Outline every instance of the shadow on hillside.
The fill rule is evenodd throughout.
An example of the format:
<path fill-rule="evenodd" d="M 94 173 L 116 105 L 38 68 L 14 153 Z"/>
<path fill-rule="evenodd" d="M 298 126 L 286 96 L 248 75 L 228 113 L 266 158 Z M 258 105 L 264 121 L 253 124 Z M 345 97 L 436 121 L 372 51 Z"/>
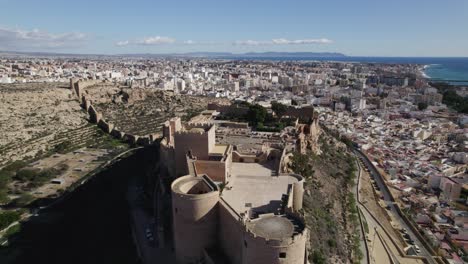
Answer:
<path fill-rule="evenodd" d="M 152 147 L 138 150 L 133 156 L 125 158 L 109 167 L 76 189 L 73 193 L 46 209 L 41 210 L 38 215 L 21 224 L 21 231 L 10 237 L 10 242 L 8 246 L 0 247 L 0 263 L 68 263 L 94 263 L 98 264 L 110 263 L 114 264 L 123 263 L 138 263 L 137 254 L 133 242 L 126 196 L 128 181 L 131 177 L 143 176 L 155 163 L 155 151 Z M 47 201 L 38 201 L 42 204 Z"/>

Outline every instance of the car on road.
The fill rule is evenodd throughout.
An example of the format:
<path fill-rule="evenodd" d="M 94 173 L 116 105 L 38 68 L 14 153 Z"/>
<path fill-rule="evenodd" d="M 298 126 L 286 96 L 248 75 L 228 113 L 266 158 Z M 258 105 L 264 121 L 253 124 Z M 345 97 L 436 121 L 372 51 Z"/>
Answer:
<path fill-rule="evenodd" d="M 418 245 L 415 245 L 413 246 L 416 252 L 418 253 L 422 252 L 421 251 Z"/>

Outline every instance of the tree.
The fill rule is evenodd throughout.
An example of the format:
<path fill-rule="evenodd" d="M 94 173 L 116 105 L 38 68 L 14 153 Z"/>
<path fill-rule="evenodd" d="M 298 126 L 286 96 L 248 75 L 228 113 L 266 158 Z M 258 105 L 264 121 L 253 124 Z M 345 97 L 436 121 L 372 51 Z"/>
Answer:
<path fill-rule="evenodd" d="M 428 104 L 424 102 L 420 102 L 419 104 L 418 102 L 418 109 L 421 111 L 425 110 L 428 106 Z"/>
<path fill-rule="evenodd" d="M 16 211 L 2 211 L 4 212 L 0 212 L 0 230 L 1 230 L 7 227 L 12 223 L 19 220 L 21 215 L 21 213 Z"/>
<path fill-rule="evenodd" d="M 287 106 L 281 103 L 274 101 L 272 103 L 272 107 L 271 107 L 275 114 L 280 118 L 285 114 L 287 110 Z"/>
<path fill-rule="evenodd" d="M 264 122 L 267 115 L 267 110 L 263 107 L 260 105 L 256 104 L 250 106 L 247 114 L 247 118 L 250 123 L 256 126 L 258 123 L 262 123 Z"/>
<path fill-rule="evenodd" d="M 55 151 L 62 154 L 66 153 L 67 151 L 72 145 L 71 141 L 67 140 L 64 141 L 56 145 L 54 148 Z"/>
<path fill-rule="evenodd" d="M 317 264 L 321 264 L 326 263 L 326 259 L 322 251 L 316 250 L 314 250 L 311 255 L 311 257 L 312 263 Z"/>
<path fill-rule="evenodd" d="M 293 153 L 292 161 L 292 165 L 291 167 L 294 172 L 301 175 L 306 178 L 313 176 L 314 172 L 313 167 L 311 164 L 310 160 L 309 155 L 305 154 L 302 154 L 298 152 Z"/>

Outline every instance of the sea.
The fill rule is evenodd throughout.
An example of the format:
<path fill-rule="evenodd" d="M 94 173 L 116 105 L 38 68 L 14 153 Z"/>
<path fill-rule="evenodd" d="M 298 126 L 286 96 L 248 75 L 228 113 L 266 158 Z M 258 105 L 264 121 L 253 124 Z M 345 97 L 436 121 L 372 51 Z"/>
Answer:
<path fill-rule="evenodd" d="M 438 57 L 356 57 L 352 56 L 338 57 L 250 57 L 236 57 L 234 58 L 230 57 L 230 59 L 246 60 L 258 60 L 281 61 L 327 61 L 350 62 L 373 63 L 398 64 L 419 64 L 425 66 L 423 71 L 427 78 L 435 81 L 446 82 L 455 85 L 460 85 L 464 86 L 468 85 L 468 57 L 452 57 L 448 58 Z"/>

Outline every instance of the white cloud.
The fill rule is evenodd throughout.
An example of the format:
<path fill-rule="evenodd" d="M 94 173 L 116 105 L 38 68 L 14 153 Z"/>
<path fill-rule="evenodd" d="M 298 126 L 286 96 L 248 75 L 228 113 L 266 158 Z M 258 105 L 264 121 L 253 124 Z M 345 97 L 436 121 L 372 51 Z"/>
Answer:
<path fill-rule="evenodd" d="M 5 27 L 0 27 L 0 45 L 4 48 L 22 49 L 35 48 L 59 48 L 76 47 L 85 44 L 87 37 L 84 33 L 74 32 L 70 32 L 57 34 L 53 34 L 46 31 L 35 29 L 29 31 L 21 29 L 13 29 Z"/>
<path fill-rule="evenodd" d="M 136 41 L 135 44 L 142 45 L 153 45 L 166 44 L 170 44 L 175 42 L 175 39 L 169 37 L 159 36 L 154 36 L 156 37 L 151 37 L 145 38 L 141 40 Z"/>
<path fill-rule="evenodd" d="M 185 40 L 187 41 L 183 41 L 182 44 L 189 45 L 218 45 L 227 44 L 223 42 L 209 41 L 199 41 L 189 40 Z"/>
<path fill-rule="evenodd" d="M 130 44 L 131 43 L 127 40 L 125 41 L 120 41 L 116 43 L 116 46 L 121 46 L 119 47 L 123 46 L 126 46 Z"/>
<path fill-rule="evenodd" d="M 147 46 L 165 44 L 170 44 L 175 43 L 176 40 L 173 38 L 161 36 L 155 36 L 153 37 L 149 37 L 137 40 L 129 41 L 131 40 L 118 41 L 120 42 L 115 43 L 115 45 L 121 47 L 131 45 L 143 45 Z"/>
<path fill-rule="evenodd" d="M 251 46 L 268 45 L 298 45 L 319 44 L 328 44 L 333 43 L 333 41 L 325 38 L 317 39 L 310 39 L 294 40 L 290 40 L 282 38 L 278 39 L 273 39 L 270 41 L 260 41 L 252 40 L 240 41 L 236 41 L 235 40 L 234 45 L 247 45 Z"/>
<path fill-rule="evenodd" d="M 294 40 L 290 40 L 282 38 L 278 39 L 273 39 L 272 42 L 274 44 L 282 45 L 295 44 L 328 44 L 333 43 L 333 41 L 325 38 L 317 39 L 312 39 Z"/>
<path fill-rule="evenodd" d="M 243 45 L 254 46 L 267 45 L 271 44 L 270 42 L 266 41 L 260 41 L 250 40 L 247 40 L 243 41 L 235 41 L 234 44 L 237 45 Z"/>

